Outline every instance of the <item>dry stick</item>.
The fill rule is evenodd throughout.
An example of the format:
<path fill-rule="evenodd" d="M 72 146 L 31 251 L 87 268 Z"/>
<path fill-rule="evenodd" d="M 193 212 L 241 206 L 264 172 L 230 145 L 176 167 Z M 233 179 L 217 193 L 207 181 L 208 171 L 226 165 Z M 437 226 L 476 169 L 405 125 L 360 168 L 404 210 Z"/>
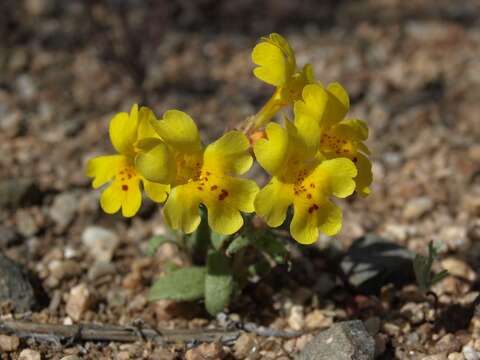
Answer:
<path fill-rule="evenodd" d="M 162 345 L 171 343 L 188 342 L 209 342 L 232 343 L 245 331 L 239 330 L 203 329 L 193 330 L 179 330 L 163 329 L 159 331 L 155 329 L 136 327 L 127 327 L 112 325 L 98 325 L 94 324 L 74 325 L 63 325 L 35 323 L 23 321 L 8 320 L 6 321 L 0 321 L 0 334 L 14 335 L 23 338 L 33 338 L 39 340 L 48 340 L 52 342 L 58 342 L 62 340 L 66 340 L 71 343 L 83 341 L 103 341 L 134 342 L 140 340 L 151 341 Z M 260 327 L 257 329 L 251 326 L 247 331 L 254 332 L 261 336 L 298 337 L 303 334 L 299 332 L 265 331 L 266 329 Z"/>

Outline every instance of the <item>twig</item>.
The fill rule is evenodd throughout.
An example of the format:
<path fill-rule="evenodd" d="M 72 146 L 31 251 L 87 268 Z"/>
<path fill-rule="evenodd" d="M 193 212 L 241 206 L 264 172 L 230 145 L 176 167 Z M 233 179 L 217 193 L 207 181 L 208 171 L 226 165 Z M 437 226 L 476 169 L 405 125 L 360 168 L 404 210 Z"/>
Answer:
<path fill-rule="evenodd" d="M 35 323 L 22 321 L 9 320 L 7 321 L 0 321 L 0 334 L 14 335 L 23 338 L 32 338 L 42 341 L 48 340 L 56 342 L 60 340 L 71 342 L 96 341 L 104 341 L 133 342 L 141 340 L 151 341 L 160 344 L 165 344 L 181 342 L 215 342 L 228 343 L 233 341 L 240 336 L 241 331 L 215 330 L 206 329 L 196 330 L 178 330 L 164 329 L 160 331 L 149 328 L 137 328 L 112 325 L 82 324 L 84 325 L 64 325 Z"/>
<path fill-rule="evenodd" d="M 287 331 L 268 328 L 263 326 L 259 326 L 253 323 L 244 323 L 243 328 L 246 332 L 250 332 L 263 337 L 270 337 L 291 338 L 298 337 L 306 333 L 300 331 Z"/>
<path fill-rule="evenodd" d="M 123 342 L 150 341 L 162 345 L 181 342 L 186 343 L 213 342 L 218 342 L 224 344 L 231 344 L 244 332 L 251 332 L 261 336 L 269 336 L 287 338 L 298 337 L 304 333 L 298 332 L 293 332 L 281 331 L 267 328 L 250 323 L 244 325 L 243 329 L 231 330 L 213 329 L 183 330 L 161 329 L 161 330 L 138 326 L 139 327 L 98 324 L 66 325 L 49 324 L 45 324 L 14 320 L 0 320 L 0 334 L 12 335 L 24 338 L 32 338 L 36 340 L 58 343 L 62 341 L 72 344 L 77 342 L 94 341 L 110 341 Z"/>

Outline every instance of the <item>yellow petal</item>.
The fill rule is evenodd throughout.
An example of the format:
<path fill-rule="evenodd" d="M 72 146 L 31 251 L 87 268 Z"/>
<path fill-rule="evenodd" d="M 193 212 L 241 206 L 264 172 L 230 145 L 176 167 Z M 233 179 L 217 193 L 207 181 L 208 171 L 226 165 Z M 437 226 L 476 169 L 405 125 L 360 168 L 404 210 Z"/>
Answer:
<path fill-rule="evenodd" d="M 294 122 L 300 136 L 309 148 L 316 148 L 320 140 L 320 121 L 324 114 L 327 106 L 328 96 L 320 84 L 310 84 L 305 86 L 302 93 L 302 99 L 294 103 L 294 113 L 295 117 Z"/>
<path fill-rule="evenodd" d="M 333 132 L 341 136 L 350 140 L 360 141 L 364 141 L 368 139 L 369 130 L 367 125 L 364 121 L 356 119 L 347 119 L 349 120 L 344 120 L 339 123 L 334 127 Z"/>
<path fill-rule="evenodd" d="M 240 229 L 244 223 L 240 211 L 247 212 L 254 212 L 254 201 L 255 197 L 258 192 L 258 186 L 253 180 L 241 179 L 231 177 L 217 178 L 218 187 L 213 191 L 209 188 L 205 188 L 200 195 L 208 210 L 208 221 L 211 228 L 216 232 L 226 235 L 232 234 Z"/>
<path fill-rule="evenodd" d="M 216 232 L 223 235 L 229 235 L 234 233 L 240 229 L 243 225 L 244 221 L 242 216 L 240 212 L 233 207 L 225 205 L 221 206 L 217 203 L 211 203 L 208 207 L 208 222 L 210 227 Z"/>
<path fill-rule="evenodd" d="M 144 189 L 147 196 L 152 200 L 158 203 L 161 203 L 165 201 L 168 195 L 168 193 L 170 189 L 170 185 L 156 183 L 144 179 L 143 182 Z"/>
<path fill-rule="evenodd" d="M 357 174 L 357 170 L 354 164 L 350 159 L 344 158 L 336 158 L 338 159 L 325 160 L 318 166 L 316 168 L 310 176 L 308 181 L 314 182 L 324 196 L 333 195 L 340 198 L 344 198 L 352 194 L 355 189 L 355 182 L 353 179 Z"/>
<path fill-rule="evenodd" d="M 123 194 L 119 193 L 119 189 L 112 184 L 111 183 L 102 193 L 100 199 L 100 203 L 101 207 L 105 212 L 109 214 L 113 214 L 117 212 L 121 207 L 123 198 Z"/>
<path fill-rule="evenodd" d="M 326 108 L 320 123 L 321 127 L 327 129 L 344 119 L 349 110 L 349 100 L 348 93 L 339 83 L 335 82 L 328 85 L 327 90 L 328 96 L 328 100 Z"/>
<path fill-rule="evenodd" d="M 196 125 L 192 118 L 187 114 L 178 110 L 169 110 L 164 113 L 162 121 L 151 121 L 151 123 L 154 128 L 163 141 L 174 148 L 178 151 L 187 152 L 193 152 L 197 151 L 201 148 L 201 144 L 198 130 Z"/>
<path fill-rule="evenodd" d="M 268 38 L 263 38 L 261 42 L 255 46 L 252 52 L 252 62 L 260 66 L 254 69 L 254 75 L 259 79 L 271 85 L 279 87 L 285 85 L 289 80 L 295 71 L 296 65 L 293 51 L 287 41 L 282 36 L 274 33 Z"/>
<path fill-rule="evenodd" d="M 122 215 L 125 217 L 132 217 L 137 213 L 141 205 L 141 194 L 139 186 L 139 180 L 136 176 L 129 180 L 121 181 L 117 178 L 109 187 L 102 192 L 100 199 L 100 204 L 103 210 L 107 213 L 112 214 L 118 211 L 122 207 Z"/>
<path fill-rule="evenodd" d="M 138 154 L 135 160 L 135 166 L 141 175 L 148 180 L 163 184 L 169 184 L 174 181 L 176 174 L 176 164 L 174 155 L 167 145 L 158 139 L 156 142 L 151 140 L 153 138 L 148 138 L 147 141 L 152 143 L 153 147 L 148 148 L 148 145 L 144 147 L 142 151 Z M 142 148 L 142 143 L 138 145 Z"/>
<path fill-rule="evenodd" d="M 342 220 L 342 214 L 340 209 L 335 205 L 329 201 L 325 200 L 313 208 L 309 204 L 300 201 L 294 203 L 294 215 L 290 227 L 290 231 L 293 238 L 298 242 L 306 245 L 314 243 L 318 239 L 319 229 L 328 236 L 334 235 L 340 231 Z"/>
<path fill-rule="evenodd" d="M 257 214 L 264 219 L 269 226 L 274 227 L 280 226 L 285 220 L 288 207 L 293 203 L 293 184 L 282 184 L 277 178 L 273 177 L 269 183 L 265 187 L 260 190 L 255 199 L 255 209 Z"/>
<path fill-rule="evenodd" d="M 295 103 L 294 109 L 295 117 L 302 115 L 307 115 L 311 117 L 318 122 L 320 118 L 325 111 L 328 99 L 328 95 L 327 93 L 320 84 L 308 84 L 303 88 L 302 95 L 302 100 Z"/>
<path fill-rule="evenodd" d="M 116 114 L 110 122 L 109 131 L 111 141 L 114 148 L 120 153 L 126 155 L 132 155 L 134 150 L 133 146 L 137 139 L 138 119 L 138 105 L 134 104 L 132 107 L 130 114 L 123 112 Z"/>
<path fill-rule="evenodd" d="M 356 186 L 356 190 L 358 194 L 364 197 L 369 195 L 371 191 L 369 187 L 373 180 L 372 165 L 370 161 L 367 157 L 362 154 L 357 152 L 356 156 L 357 160 L 356 165 L 358 170 L 358 174 L 355 178 Z"/>
<path fill-rule="evenodd" d="M 350 106 L 349 97 L 347 91 L 343 88 L 341 84 L 337 82 L 332 82 L 334 83 L 330 83 L 327 87 L 327 91 L 337 99 L 343 106 L 346 110 L 348 112 Z"/>
<path fill-rule="evenodd" d="M 157 133 L 151 124 L 153 122 L 157 120 L 155 115 L 151 109 L 147 107 L 143 106 L 140 109 L 140 110 L 138 115 L 139 119 L 137 139 L 152 138 L 159 138 Z"/>
<path fill-rule="evenodd" d="M 141 206 L 142 198 L 141 192 L 139 186 L 139 181 L 138 179 L 132 182 L 129 186 L 128 191 L 124 191 L 125 195 L 122 204 L 122 215 L 125 217 L 132 217 L 137 213 Z"/>
<path fill-rule="evenodd" d="M 89 177 L 94 177 L 92 184 L 93 188 L 96 189 L 108 182 L 114 177 L 116 173 L 118 168 L 126 161 L 125 157 L 121 155 L 112 155 L 108 156 L 101 156 L 90 159 L 87 164 L 86 171 L 86 175 Z"/>
<path fill-rule="evenodd" d="M 246 136 L 241 131 L 229 131 L 216 141 L 207 146 L 204 153 L 204 167 L 216 173 L 235 174 L 242 174 L 249 170 L 253 162 L 252 158 L 248 151 L 250 144 Z"/>
<path fill-rule="evenodd" d="M 200 199 L 194 187 L 190 184 L 175 186 L 171 191 L 163 210 L 165 221 L 172 229 L 177 229 L 187 234 L 191 233 L 196 230 L 201 221 L 201 218 L 199 214 L 199 209 Z"/>
<path fill-rule="evenodd" d="M 285 162 L 288 149 L 289 138 L 286 130 L 276 123 L 269 123 L 266 128 L 267 139 L 261 139 L 256 142 L 253 147 L 256 159 L 263 168 L 272 175 L 276 174 L 281 169 Z"/>

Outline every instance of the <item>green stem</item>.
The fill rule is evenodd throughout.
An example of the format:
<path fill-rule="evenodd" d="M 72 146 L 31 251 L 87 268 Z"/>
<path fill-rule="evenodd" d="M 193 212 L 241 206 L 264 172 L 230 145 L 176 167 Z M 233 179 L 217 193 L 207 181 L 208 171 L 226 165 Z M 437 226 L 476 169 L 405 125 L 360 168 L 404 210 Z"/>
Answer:
<path fill-rule="evenodd" d="M 246 133 L 252 132 L 258 129 L 267 124 L 284 105 L 281 100 L 281 89 L 277 88 L 276 90 L 264 106 L 253 116 L 249 119 L 246 128 Z"/>

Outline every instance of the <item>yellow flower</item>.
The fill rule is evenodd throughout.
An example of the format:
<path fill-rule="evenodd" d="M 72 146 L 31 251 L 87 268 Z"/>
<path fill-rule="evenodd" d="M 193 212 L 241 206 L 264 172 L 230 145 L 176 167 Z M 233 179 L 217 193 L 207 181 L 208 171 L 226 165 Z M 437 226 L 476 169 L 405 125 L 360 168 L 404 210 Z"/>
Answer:
<path fill-rule="evenodd" d="M 87 164 L 86 175 L 93 178 L 92 186 L 96 189 L 107 183 L 110 185 L 101 193 L 100 204 L 105 213 L 113 214 L 121 208 L 123 216 L 128 217 L 134 216 L 140 208 L 142 198 L 140 187 L 141 181 L 148 197 L 157 202 L 162 202 L 166 199 L 169 186 L 148 181 L 139 174 L 135 165 L 135 159 L 139 153 L 135 143 L 144 138 L 159 138 L 148 122 L 155 117 L 152 111 L 146 107 L 139 108 L 136 104 L 132 106 L 130 114 L 123 112 L 116 114 L 110 122 L 109 130 L 111 143 L 118 153 L 117 155 L 100 156 L 89 160 Z"/>
<path fill-rule="evenodd" d="M 295 55 L 293 50 L 285 38 L 278 34 L 272 33 L 267 37 L 263 37 L 260 42 L 254 48 L 252 52 L 252 62 L 259 66 L 253 70 L 254 75 L 259 79 L 267 83 L 276 87 L 276 91 L 267 103 L 254 118 L 254 128 L 258 128 L 268 122 L 278 111 L 282 107 L 288 105 L 301 98 L 302 89 L 306 84 L 314 82 L 313 71 L 310 64 L 305 65 L 302 70 L 297 70 L 296 60 Z"/>
<path fill-rule="evenodd" d="M 172 188 L 164 208 L 164 216 L 168 225 L 174 229 L 179 229 L 186 233 L 192 233 L 200 223 L 199 205 L 204 204 L 208 211 L 208 223 L 213 230 L 221 234 L 231 234 L 239 230 L 243 224 L 243 218 L 240 212 L 254 212 L 253 202 L 259 188 L 254 181 L 233 177 L 245 173 L 251 167 L 253 160 L 248 151 L 249 143 L 245 135 L 238 131 L 230 131 L 205 148 L 202 146 L 197 128 L 192 118 L 187 114 L 177 110 L 170 110 L 165 113 L 162 120 L 150 122 L 164 142 L 141 144 L 144 152 L 138 157 L 137 164 L 143 176 L 148 179 L 171 184 Z"/>
<path fill-rule="evenodd" d="M 352 161 L 346 158 L 324 160 L 319 156 L 314 147 L 310 147 L 298 132 L 294 125 L 287 120 L 285 129 L 276 123 L 268 124 L 266 130 L 267 139 L 258 140 L 254 146 L 254 152 L 258 162 L 273 177 L 270 181 L 257 195 L 255 201 L 255 209 L 258 215 L 264 218 L 269 226 L 278 227 L 285 221 L 287 210 L 293 203 L 293 218 L 289 228 L 293 238 L 301 244 L 311 244 L 318 239 L 319 230 L 328 235 L 334 235 L 341 229 L 342 217 L 341 210 L 329 199 L 332 195 L 342 199 L 348 196 L 355 190 L 355 183 L 352 179 L 358 174 Z"/>
<path fill-rule="evenodd" d="M 351 159 L 356 165 L 358 173 L 355 179 L 357 192 L 362 196 L 367 196 L 370 192 L 370 186 L 372 179 L 371 163 L 367 156 L 371 153 L 364 142 L 368 137 L 368 126 L 364 121 L 356 119 L 345 119 L 350 107 L 348 94 L 339 83 L 330 83 L 326 90 L 319 84 L 309 84 L 303 89 L 302 99 L 294 103 L 295 125 L 309 147 L 317 146 L 322 155 L 329 159 L 344 157 Z"/>

